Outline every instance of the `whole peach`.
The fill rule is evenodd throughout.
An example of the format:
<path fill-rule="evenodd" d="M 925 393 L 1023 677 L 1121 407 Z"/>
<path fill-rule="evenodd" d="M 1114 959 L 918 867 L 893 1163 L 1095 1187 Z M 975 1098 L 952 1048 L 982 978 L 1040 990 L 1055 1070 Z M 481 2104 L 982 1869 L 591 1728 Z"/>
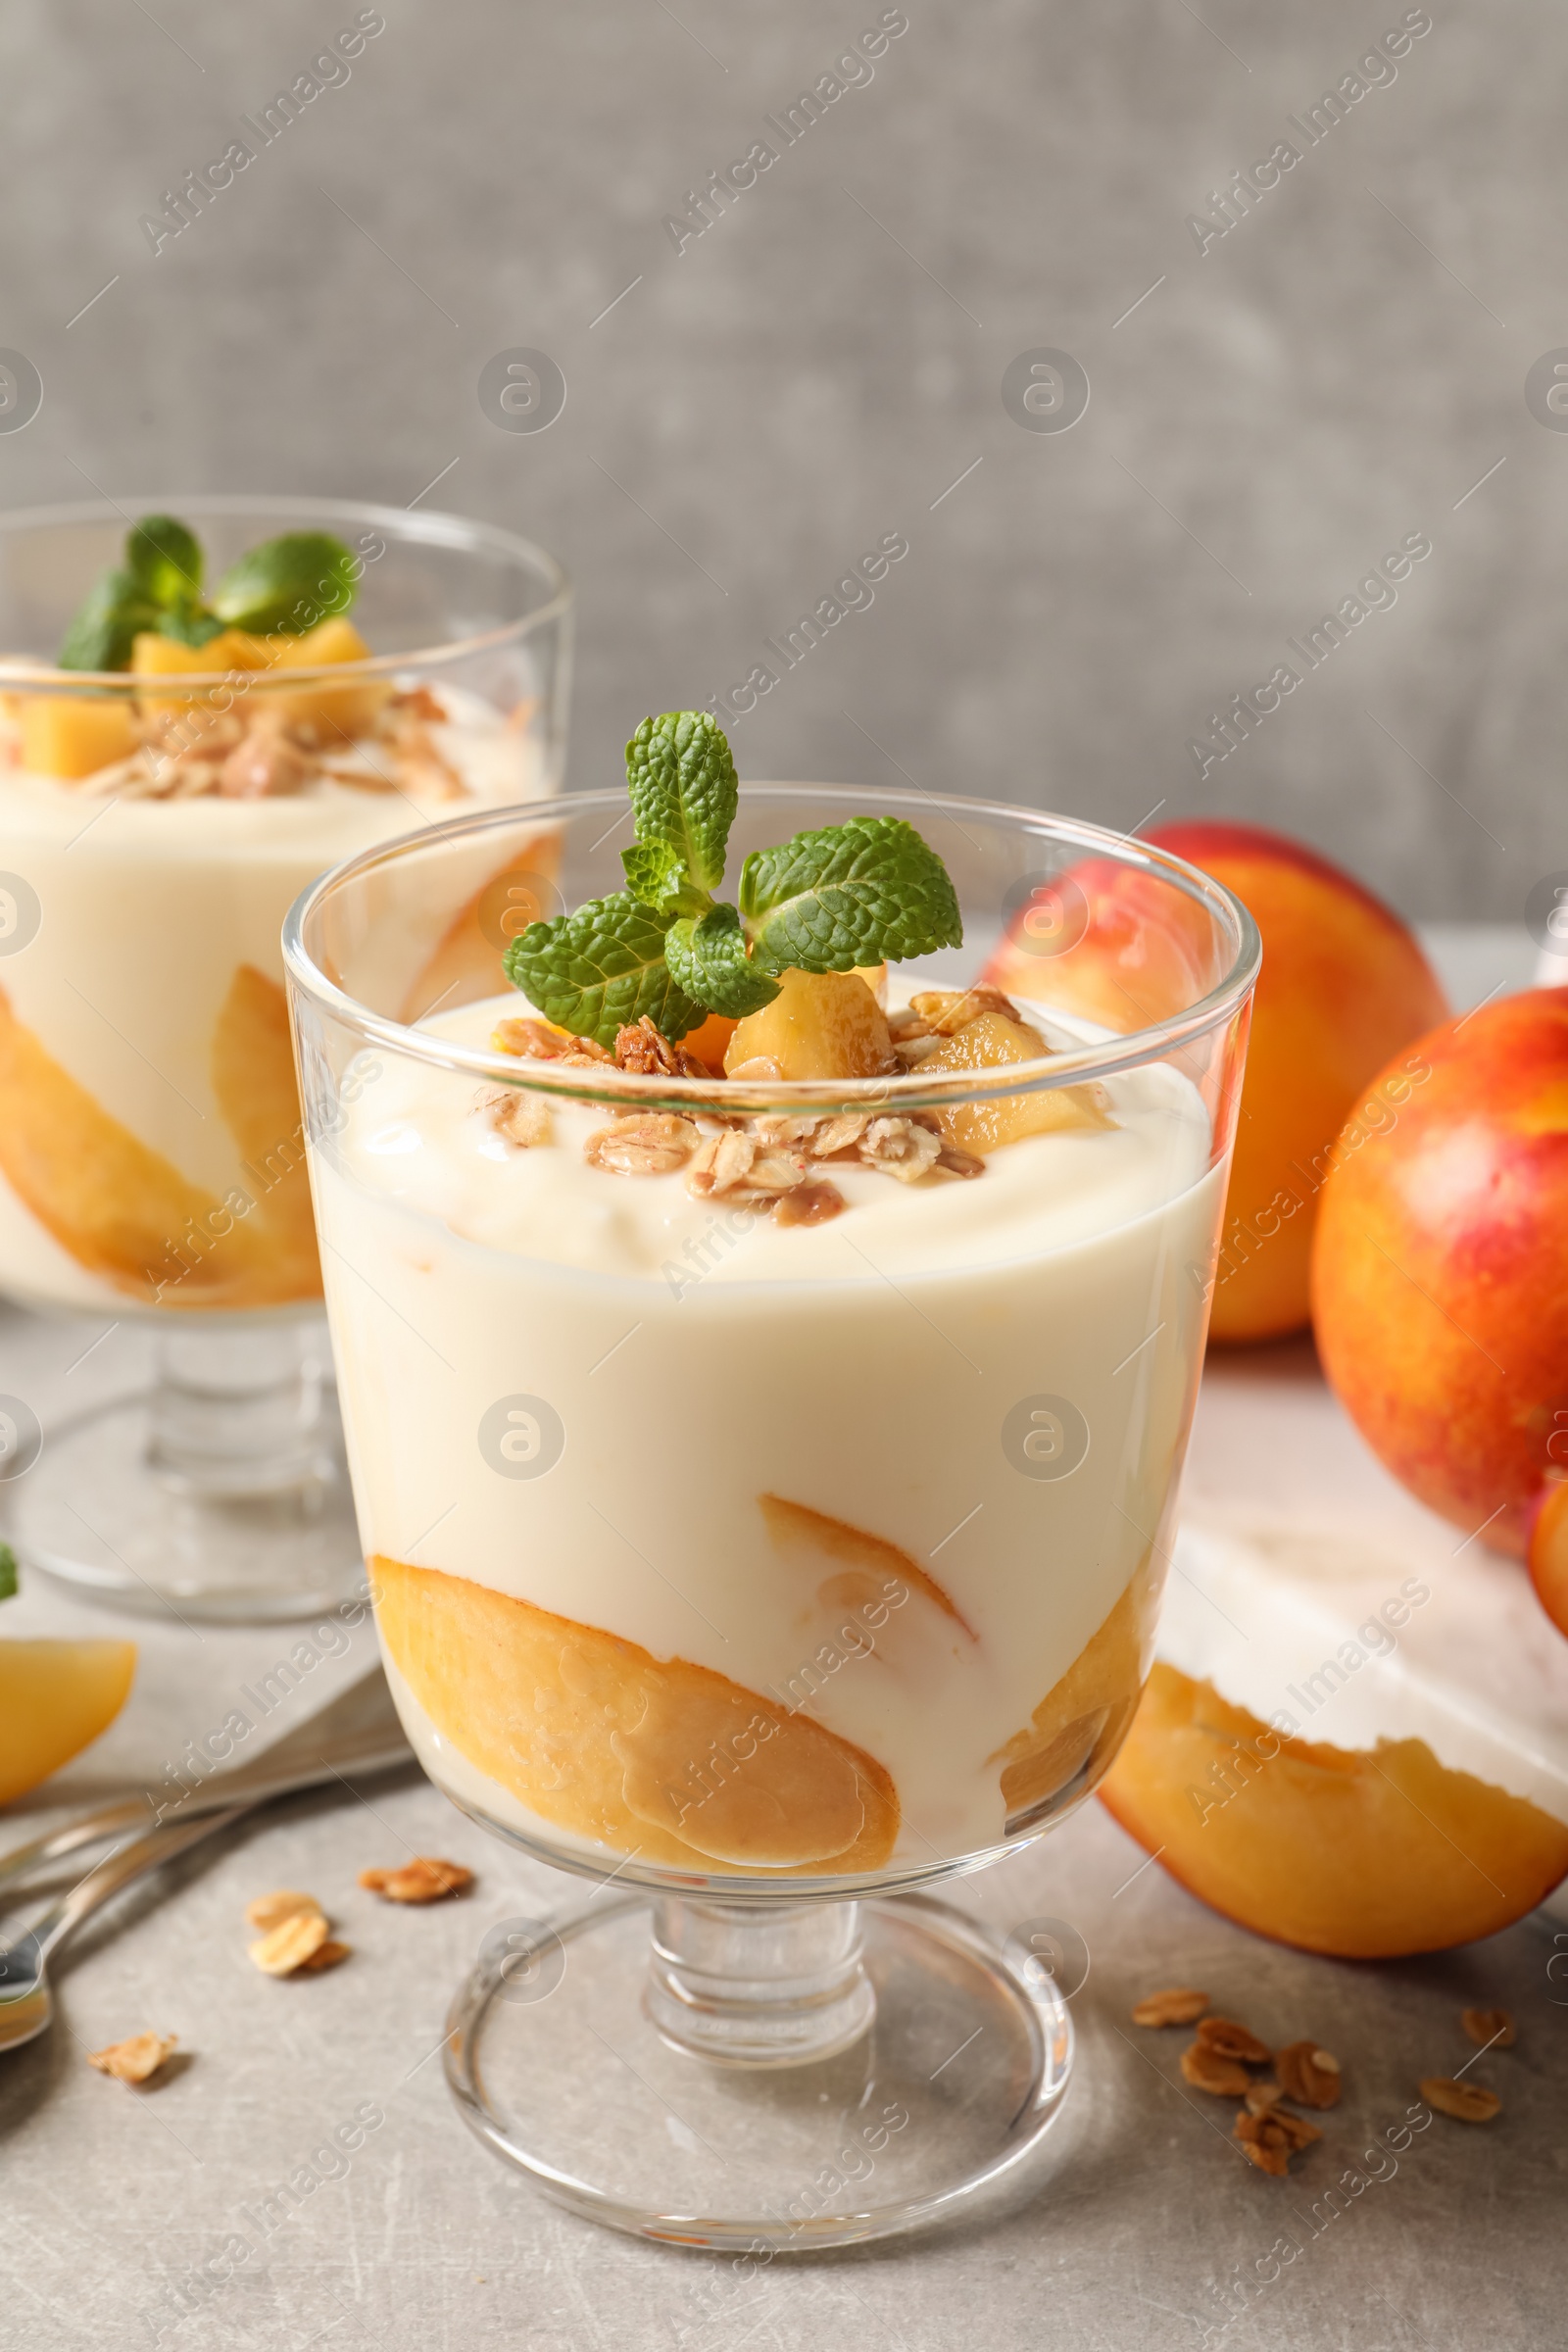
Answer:
<path fill-rule="evenodd" d="M 1245 903 L 1258 925 L 1263 945 L 1211 1318 L 1211 1336 L 1222 1341 L 1261 1340 L 1295 1331 L 1308 1320 L 1311 1240 L 1329 1150 L 1365 1086 L 1397 1050 L 1445 1017 L 1447 1002 L 1414 935 L 1395 912 L 1347 873 L 1299 843 L 1258 827 L 1206 818 L 1162 827 L 1149 838 L 1223 882 Z"/>
<path fill-rule="evenodd" d="M 1330 1148 L 1364 1087 L 1396 1049 L 1445 1017 L 1447 1003 L 1417 942 L 1401 919 L 1348 875 L 1298 842 L 1259 827 L 1203 817 L 1152 830 L 1149 841 L 1209 873 L 1243 900 L 1258 924 L 1263 946 L 1209 1330 L 1217 1341 L 1258 1341 L 1296 1331 L 1308 1320 L 1310 1240 Z M 1127 1031 L 1188 1005 L 1220 976 L 1202 971 L 1204 926 L 1169 883 L 1107 859 L 1090 859 L 1076 866 L 1019 912 L 984 976 L 995 985 Z"/>
<path fill-rule="evenodd" d="M 1312 1310 L 1325 1373 L 1369 1444 L 1396 1476 L 1431 1508 L 1494 1547 L 1522 1555 L 1541 1490 L 1568 1454 L 1568 986 L 1505 997 L 1439 1029 L 1382 1074 L 1367 1098 L 1382 1115 L 1352 1119 L 1342 1136 L 1322 1198 L 1312 1275 Z"/>

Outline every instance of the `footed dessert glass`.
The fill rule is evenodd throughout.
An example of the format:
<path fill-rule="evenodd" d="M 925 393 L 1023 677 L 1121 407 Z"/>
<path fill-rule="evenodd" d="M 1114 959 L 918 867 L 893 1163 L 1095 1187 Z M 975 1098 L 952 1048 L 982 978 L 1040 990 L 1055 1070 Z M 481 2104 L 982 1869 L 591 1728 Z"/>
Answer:
<path fill-rule="evenodd" d="M 352 1589 L 362 1572 L 334 1393 L 283 986 L 279 929 L 301 888 L 351 853 L 459 809 L 548 797 L 561 781 L 570 593 L 554 560 L 509 533 L 450 516 L 318 499 L 182 497 L 13 514 L 0 522 L 0 1290 L 32 1307 L 92 1317 L 98 1334 L 132 1319 L 154 1330 L 152 1386 L 42 1429 L 24 1399 L 0 1398 L 0 1530 L 33 1565 L 128 1608 L 176 1608 L 184 1617 L 284 1618 L 312 1613 Z M 332 533 L 352 555 L 352 622 L 337 579 L 296 608 L 292 636 L 226 633 L 207 656 L 155 633 L 136 637 L 133 668 L 95 672 L 53 665 L 71 615 L 121 550 L 130 517 L 162 508 L 193 525 L 213 577 L 257 543 L 292 532 Z M 403 1013 L 416 1017 L 476 957 L 490 970 L 511 933 L 542 909 L 496 877 L 409 968 Z"/>
<path fill-rule="evenodd" d="M 534 864 L 567 907 L 617 891 L 631 812 L 619 791 L 460 819 L 364 855 L 302 896 L 284 940 L 348 1450 L 387 1671 L 409 1735 L 436 1785 L 505 1841 L 600 1884 L 576 1915 L 493 1927 L 448 2020 L 447 2074 L 473 2131 L 560 2199 L 600 2221 L 668 2242 L 769 2253 L 913 2229 L 1024 2179 L 1062 2101 L 1073 2036 L 1044 1922 L 1000 1940 L 921 1889 L 1037 1838 L 1095 1788 L 1128 1728 L 1146 1676 L 1202 1348 L 1258 946 L 1249 915 L 1221 887 L 1169 856 L 1078 822 L 962 799 L 808 785 L 743 788 L 730 858 L 858 814 L 906 817 L 948 864 L 967 944 L 850 985 L 897 1048 L 874 1078 L 782 1081 L 764 1055 L 727 1079 L 546 1057 L 526 1000 L 475 967 L 424 1020 L 409 1020 L 410 987 L 477 875 Z"/>

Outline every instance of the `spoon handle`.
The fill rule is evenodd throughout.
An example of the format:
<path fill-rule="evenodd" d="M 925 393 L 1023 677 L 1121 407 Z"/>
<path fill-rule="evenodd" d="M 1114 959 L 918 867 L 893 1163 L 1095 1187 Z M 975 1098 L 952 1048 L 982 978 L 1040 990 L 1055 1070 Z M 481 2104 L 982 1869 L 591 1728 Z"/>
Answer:
<path fill-rule="evenodd" d="M 177 1809 L 182 1825 L 202 1814 L 215 1814 L 304 1789 L 345 1774 L 368 1774 L 410 1763 L 413 1755 L 399 1730 L 378 1732 L 333 1744 L 314 1759 L 268 1771 L 266 1755 L 254 1765 L 222 1774 L 168 1804 L 171 1815 Z M 140 1829 L 154 1835 L 174 1824 L 160 1822 L 157 1798 L 150 1794 L 116 1802 L 70 1821 L 0 1857 L 0 1895 L 13 1884 L 78 1847 Z"/>
<path fill-rule="evenodd" d="M 208 1812 L 189 1822 L 154 1831 L 111 1852 L 33 1922 L 24 1936 L 40 1969 L 66 1936 L 97 1909 L 138 1878 L 196 1843 L 240 1819 L 250 1806 L 243 1804 L 221 1812 Z"/>

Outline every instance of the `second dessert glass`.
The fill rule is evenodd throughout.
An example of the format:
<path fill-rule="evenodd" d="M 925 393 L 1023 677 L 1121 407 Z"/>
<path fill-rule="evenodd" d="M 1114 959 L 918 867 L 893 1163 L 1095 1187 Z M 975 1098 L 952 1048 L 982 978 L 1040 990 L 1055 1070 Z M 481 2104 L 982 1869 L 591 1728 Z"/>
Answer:
<path fill-rule="evenodd" d="M 0 1399 L 16 1443 L 0 1452 L 5 1530 L 28 1562 L 125 1608 L 175 1608 L 183 1617 L 290 1618 L 318 1611 L 355 1588 L 362 1574 L 337 1420 L 278 948 L 283 915 L 304 885 L 353 852 L 461 808 L 538 799 L 559 787 L 564 739 L 571 592 L 554 559 L 510 532 L 437 513 L 259 495 L 179 497 L 22 513 L 0 519 L 0 1288 L 36 1309 L 93 1316 L 81 1355 L 125 1320 L 154 1333 L 152 1385 L 41 1430 L 24 1399 Z M 159 666 L 98 672 L 57 668 L 54 652 L 89 587 L 120 556 L 129 514 L 169 508 L 193 525 L 214 575 L 258 542 L 288 532 L 332 533 L 353 557 L 354 617 L 245 647 L 253 667 L 223 668 L 157 634 L 135 642 Z M 482 875 L 409 971 L 405 1013 L 416 1014 L 476 960 L 498 986 L 501 954 L 515 927 L 549 910 L 549 881 L 526 861 L 514 875 Z M 342 590 L 324 578 L 306 619 L 337 613 Z"/>
<path fill-rule="evenodd" d="M 1022 1063 L 813 1082 L 659 1077 L 497 1052 L 490 1033 L 527 1004 L 475 973 L 421 1023 L 402 1011 L 431 929 L 474 866 L 504 867 L 548 827 L 566 906 L 615 891 L 630 812 L 618 792 L 455 821 L 358 858 L 300 899 L 284 942 L 351 1467 L 388 1673 L 409 1734 L 436 1784 L 500 1838 L 600 1884 L 576 1916 L 493 1929 L 449 2019 L 448 2079 L 471 2128 L 558 2198 L 604 2223 L 670 2242 L 755 2251 L 844 2243 L 928 2224 L 1022 2174 L 1061 2105 L 1073 2037 L 1045 1922 L 999 1940 L 922 1889 L 1037 1838 L 1093 1789 L 1128 1728 L 1147 1671 L 1201 1355 L 1258 944 L 1246 910 L 1206 876 L 1137 842 L 1023 808 L 826 785 L 744 788 L 730 856 L 858 814 L 907 817 L 948 864 L 967 944 L 894 972 L 894 989 L 971 986 L 995 950 L 1054 1052 Z M 686 1156 L 701 1126 L 789 1142 L 839 1116 L 894 1163 L 922 1122 L 961 1148 L 906 1183 L 851 1170 L 838 1215 L 770 1218 Z"/>

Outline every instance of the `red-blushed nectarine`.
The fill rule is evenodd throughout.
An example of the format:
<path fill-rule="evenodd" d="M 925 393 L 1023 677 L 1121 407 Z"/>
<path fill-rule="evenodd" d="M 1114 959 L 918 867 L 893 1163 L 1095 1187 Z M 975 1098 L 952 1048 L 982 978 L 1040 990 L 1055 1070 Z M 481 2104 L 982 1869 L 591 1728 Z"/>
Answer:
<path fill-rule="evenodd" d="M 1503 998 L 1435 1031 L 1370 1090 L 1387 1110 L 1378 1132 L 1347 1128 L 1323 1191 L 1313 1267 L 1313 1316 L 1324 1371 L 1351 1417 L 1383 1463 L 1429 1507 L 1494 1547 L 1523 1555 L 1531 1508 L 1568 1446 L 1568 986 Z"/>
<path fill-rule="evenodd" d="M 1264 941 L 1209 1329 L 1217 1341 L 1249 1341 L 1283 1336 L 1308 1321 L 1310 1237 L 1330 1148 L 1367 1083 L 1396 1049 L 1440 1021 L 1447 1009 L 1442 989 L 1409 928 L 1362 885 L 1303 845 L 1262 828 L 1214 819 L 1196 819 L 1155 829 L 1147 838 L 1227 885 L 1251 911 Z M 1061 878 L 1060 901 L 1023 909 L 984 976 L 997 987 L 1098 1019 L 1123 1032 L 1189 1004 L 1220 976 L 1201 972 L 1204 923 L 1163 880 L 1103 860 L 1087 860 Z M 1060 917 L 1061 936 L 1028 937 L 1029 922 Z"/>
<path fill-rule="evenodd" d="M 1527 1559 L 1532 1581 L 1544 1609 L 1561 1634 L 1568 1638 L 1568 1479 L 1554 1481 L 1539 1498 L 1530 1529 Z"/>
<path fill-rule="evenodd" d="M 1445 1017 L 1447 1002 L 1417 941 L 1397 915 L 1348 875 L 1298 843 L 1255 827 L 1208 819 L 1162 827 L 1149 838 L 1226 884 L 1251 911 L 1264 941 L 1209 1329 L 1216 1340 L 1248 1341 L 1282 1336 L 1308 1321 L 1311 1241 L 1328 1151 L 1366 1085 L 1399 1048 Z"/>
<path fill-rule="evenodd" d="M 1568 1827 L 1530 1802 L 1470 1775 L 1444 1767 L 1421 1740 L 1385 1740 L 1362 1751 L 1288 1740 L 1168 1664 L 1155 1663 L 1130 1733 L 1099 1791 L 1112 1816 L 1188 1889 L 1227 1917 L 1277 1941 L 1345 1958 L 1382 1958 L 1442 1949 L 1494 1933 L 1523 1917 L 1568 1874 Z"/>

